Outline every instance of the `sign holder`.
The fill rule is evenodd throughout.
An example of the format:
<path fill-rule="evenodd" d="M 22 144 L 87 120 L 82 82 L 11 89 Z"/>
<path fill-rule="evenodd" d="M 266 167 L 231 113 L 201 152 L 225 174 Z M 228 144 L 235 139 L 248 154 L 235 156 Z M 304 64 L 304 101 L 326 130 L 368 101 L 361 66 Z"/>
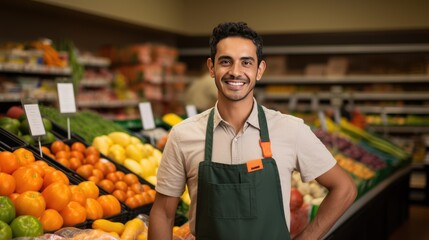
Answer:
<path fill-rule="evenodd" d="M 39 107 L 37 100 L 33 99 L 22 99 L 21 102 L 23 106 L 29 126 L 32 137 L 37 138 L 40 153 L 41 157 L 43 157 L 43 153 L 41 143 L 41 137 L 46 135 L 46 131 L 44 126 Z"/>
<path fill-rule="evenodd" d="M 57 84 L 57 88 L 59 104 L 60 111 L 61 113 L 66 114 L 67 120 L 67 136 L 70 141 L 71 138 L 70 115 L 70 114 L 75 113 L 76 113 L 76 104 L 75 99 L 74 88 L 73 83 L 65 81 L 59 81 Z"/>

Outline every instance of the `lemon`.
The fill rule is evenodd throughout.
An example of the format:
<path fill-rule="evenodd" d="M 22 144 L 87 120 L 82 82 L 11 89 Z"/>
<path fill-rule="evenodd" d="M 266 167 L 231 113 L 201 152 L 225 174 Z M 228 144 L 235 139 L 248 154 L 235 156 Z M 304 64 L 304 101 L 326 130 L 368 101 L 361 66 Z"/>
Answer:
<path fill-rule="evenodd" d="M 121 164 L 123 164 L 124 161 L 126 157 L 125 149 L 120 145 L 118 144 L 114 144 L 109 148 L 107 156 L 111 158 L 117 162 Z"/>
<path fill-rule="evenodd" d="M 128 134 L 124 132 L 111 132 L 108 136 L 113 142 L 114 144 L 118 144 L 125 147 L 131 143 L 131 136 Z"/>
<path fill-rule="evenodd" d="M 143 152 L 139 149 L 137 145 L 129 144 L 131 145 L 129 145 L 125 147 L 126 157 L 130 158 L 136 161 L 140 161 L 144 156 L 143 157 Z"/>
<path fill-rule="evenodd" d="M 142 168 L 139 163 L 131 159 L 128 158 L 124 160 L 124 166 L 129 169 L 133 172 L 138 175 L 141 175 L 142 171 Z"/>

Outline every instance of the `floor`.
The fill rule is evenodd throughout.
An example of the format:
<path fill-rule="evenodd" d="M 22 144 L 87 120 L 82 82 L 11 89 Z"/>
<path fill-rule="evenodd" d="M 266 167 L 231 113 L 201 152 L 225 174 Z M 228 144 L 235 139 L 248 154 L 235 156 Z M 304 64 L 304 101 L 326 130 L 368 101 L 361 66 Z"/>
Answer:
<path fill-rule="evenodd" d="M 388 240 L 400 240 L 398 239 L 405 240 L 403 239 L 410 240 L 429 240 L 429 206 L 425 205 L 410 205 L 409 214 L 409 219 L 405 222 L 397 229 L 393 233 Z"/>

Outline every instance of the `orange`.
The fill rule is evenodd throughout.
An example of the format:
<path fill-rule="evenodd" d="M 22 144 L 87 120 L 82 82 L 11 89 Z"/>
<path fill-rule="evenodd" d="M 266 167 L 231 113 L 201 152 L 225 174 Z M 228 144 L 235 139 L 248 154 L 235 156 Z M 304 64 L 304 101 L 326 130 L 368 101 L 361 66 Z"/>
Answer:
<path fill-rule="evenodd" d="M 13 193 L 8 196 L 10 199 L 11 199 L 15 206 L 15 202 L 16 198 L 21 194 L 17 193 Z"/>
<path fill-rule="evenodd" d="M 93 165 L 87 164 L 85 164 L 81 166 L 76 169 L 76 172 L 81 176 L 86 179 L 87 179 L 91 176 L 92 176 Z"/>
<path fill-rule="evenodd" d="M 120 180 L 114 183 L 115 187 L 115 189 L 124 191 L 124 192 L 128 190 L 128 185 L 123 181 Z"/>
<path fill-rule="evenodd" d="M 152 189 L 148 184 L 141 184 L 141 186 L 143 190 L 141 191 L 148 191 Z"/>
<path fill-rule="evenodd" d="M 99 181 L 98 184 L 102 189 L 109 193 L 112 193 L 115 189 L 114 183 L 111 180 L 107 179 L 103 179 Z"/>
<path fill-rule="evenodd" d="M 65 183 L 63 184 L 69 185 L 69 179 L 66 174 L 59 170 L 53 170 L 53 171 L 46 174 L 43 180 L 43 187 L 44 189 L 48 186 L 53 183 L 58 182 Z"/>
<path fill-rule="evenodd" d="M 60 157 L 62 158 L 58 158 L 55 160 L 64 166 L 68 168 L 70 168 L 71 165 L 69 160 L 68 158 Z"/>
<path fill-rule="evenodd" d="M 63 219 L 59 212 L 57 210 L 51 209 L 46 209 L 39 218 L 39 220 L 42 224 L 44 232 L 53 232 L 59 229 L 63 226 Z"/>
<path fill-rule="evenodd" d="M 151 189 L 146 192 L 148 193 L 150 197 L 150 201 L 151 203 L 155 201 L 156 191 L 157 190 Z"/>
<path fill-rule="evenodd" d="M 105 178 L 110 180 L 114 183 L 119 180 L 119 177 L 114 173 L 116 172 L 112 172 L 108 173 L 106 176 L 105 174 Z"/>
<path fill-rule="evenodd" d="M 15 171 L 12 175 L 15 179 L 16 185 L 15 191 L 18 193 L 22 193 L 26 191 L 39 191 L 41 188 L 43 184 L 43 179 L 39 173 L 34 168 L 28 167 L 21 167 Z"/>
<path fill-rule="evenodd" d="M 0 167 L 1 171 L 8 174 L 12 174 L 20 165 L 18 161 L 13 153 L 8 151 L 2 151 L 4 152 L 0 152 Z"/>
<path fill-rule="evenodd" d="M 121 190 L 114 190 L 112 194 L 114 196 L 120 201 L 122 202 L 126 202 L 125 201 L 127 197 L 125 192 Z"/>
<path fill-rule="evenodd" d="M 70 163 L 70 167 L 71 169 L 76 171 L 78 167 L 79 168 L 82 164 L 82 161 L 79 159 L 75 157 L 71 157 L 69 160 Z"/>
<path fill-rule="evenodd" d="M 92 154 L 88 155 L 87 155 L 83 161 L 86 163 L 84 164 L 88 164 L 95 165 L 99 160 L 99 156 Z"/>
<path fill-rule="evenodd" d="M 91 181 L 82 181 L 84 182 L 80 182 L 78 185 L 82 190 L 87 198 L 92 198 L 96 199 L 99 195 L 99 189 L 95 183 Z"/>
<path fill-rule="evenodd" d="M 0 196 L 6 196 L 10 195 L 14 192 L 16 187 L 16 183 L 15 178 L 11 175 L 6 173 L 0 172 Z"/>
<path fill-rule="evenodd" d="M 115 215 L 120 213 L 121 211 L 121 206 L 119 201 L 117 198 L 110 194 L 106 194 L 108 195 L 102 195 L 97 198 L 98 203 L 99 202 L 103 209 L 103 217 L 105 217 Z"/>
<path fill-rule="evenodd" d="M 34 169 L 39 173 L 42 178 L 44 177 L 45 173 L 44 167 L 43 167 L 39 164 L 35 164 L 35 162 L 26 166 L 29 167 L 30 167 Z"/>
<path fill-rule="evenodd" d="M 130 189 L 129 188 L 126 192 L 127 198 L 132 197 L 137 193 L 132 190 Z"/>
<path fill-rule="evenodd" d="M 45 146 L 41 146 L 42 153 L 50 155 L 49 154 L 53 155 L 52 154 L 49 148 Z"/>
<path fill-rule="evenodd" d="M 42 195 L 42 194 L 36 191 L 26 191 L 22 193 L 15 199 L 14 204 L 16 210 L 16 214 L 17 216 L 26 215 L 31 215 L 37 218 L 41 216 L 43 212 L 46 208 L 46 204 L 45 200 Z"/>
<path fill-rule="evenodd" d="M 54 182 L 45 188 L 42 192 L 42 194 L 45 200 L 47 208 L 54 209 L 58 211 L 60 211 L 65 208 L 70 201 L 72 196 L 72 194 L 69 188 L 65 183 L 61 182 Z"/>
<path fill-rule="evenodd" d="M 130 189 L 136 193 L 140 193 L 144 191 L 142 185 L 139 183 L 135 183 L 131 185 L 130 188 Z"/>
<path fill-rule="evenodd" d="M 60 158 L 64 158 L 68 159 L 70 157 L 70 153 L 64 150 L 60 150 L 62 151 L 59 151 L 55 153 L 55 157 L 56 159 Z"/>
<path fill-rule="evenodd" d="M 85 152 L 86 148 L 85 144 L 84 144 L 80 142 L 74 142 L 71 146 L 71 150 L 73 151 L 77 151 L 82 153 L 83 155 Z"/>
<path fill-rule="evenodd" d="M 64 151 L 65 149 L 65 143 L 60 140 L 55 140 L 55 141 L 51 143 L 50 148 L 51 152 L 54 154 L 58 153 L 56 152 Z"/>
<path fill-rule="evenodd" d="M 70 201 L 66 207 L 61 211 L 59 212 L 62 217 L 64 221 L 63 226 L 71 226 L 76 225 L 82 223 L 86 220 L 87 215 L 86 214 L 86 209 L 79 203 L 74 201 Z"/>
<path fill-rule="evenodd" d="M 91 198 L 87 198 L 86 201 L 85 207 L 87 215 L 87 219 L 95 220 L 103 217 L 103 209 L 99 202 L 95 199 Z"/>
<path fill-rule="evenodd" d="M 124 172 L 120 171 L 116 171 L 114 172 L 118 179 L 118 180 L 122 180 L 125 174 Z"/>
<path fill-rule="evenodd" d="M 105 161 L 99 161 L 94 164 L 94 168 L 101 170 L 103 174 L 103 176 L 107 174 L 108 173 L 107 171 L 107 167 L 104 162 Z"/>
<path fill-rule="evenodd" d="M 71 201 L 74 201 L 79 203 L 83 206 L 84 206 L 86 202 L 86 198 L 87 198 L 85 194 L 81 188 L 79 186 L 75 185 L 69 185 L 69 188 L 72 194 Z"/>
<path fill-rule="evenodd" d="M 116 171 L 116 165 L 113 163 L 109 161 L 105 161 L 106 171 L 105 176 L 107 173 L 111 173 Z"/>
<path fill-rule="evenodd" d="M 99 150 L 97 150 L 94 146 L 90 146 L 86 148 L 85 153 L 86 156 L 93 155 L 94 155 L 98 158 L 100 158 L 100 154 Z"/>
<path fill-rule="evenodd" d="M 124 175 L 123 180 L 123 181 L 127 183 L 127 185 L 131 186 L 132 184 L 140 182 L 139 181 L 138 176 L 132 173 L 128 173 Z"/>
<path fill-rule="evenodd" d="M 103 172 L 99 169 L 94 168 L 92 172 L 93 177 L 94 176 L 96 176 L 100 179 L 103 179 L 104 177 L 104 176 Z"/>
<path fill-rule="evenodd" d="M 127 198 L 125 201 L 125 205 L 133 209 L 134 208 L 138 207 L 139 206 L 139 202 L 138 202 L 139 200 L 135 197 L 134 196 Z"/>
<path fill-rule="evenodd" d="M 82 161 L 84 158 L 84 154 L 82 152 L 74 150 L 73 150 L 71 151 L 70 152 L 70 157 L 74 157 Z"/>
<path fill-rule="evenodd" d="M 34 154 L 30 151 L 24 148 L 17 148 L 13 153 L 18 161 L 20 166 L 23 166 L 31 163 L 35 161 L 35 159 Z"/>

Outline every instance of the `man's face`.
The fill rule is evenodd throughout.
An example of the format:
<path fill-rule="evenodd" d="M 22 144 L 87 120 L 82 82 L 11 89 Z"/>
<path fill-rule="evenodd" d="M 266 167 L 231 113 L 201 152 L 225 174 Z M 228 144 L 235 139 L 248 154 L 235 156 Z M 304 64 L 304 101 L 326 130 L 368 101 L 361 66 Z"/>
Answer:
<path fill-rule="evenodd" d="M 253 98 L 253 90 L 257 80 L 261 78 L 265 68 L 265 63 L 263 60 L 258 67 L 256 51 L 256 47 L 251 40 L 239 37 L 229 37 L 221 40 L 217 45 L 217 52 L 213 63 L 209 57 L 208 62 L 208 66 L 210 71 L 211 77 L 214 77 L 216 85 L 219 91 L 219 98 L 223 98 L 230 101 L 237 101 L 249 98 Z"/>

